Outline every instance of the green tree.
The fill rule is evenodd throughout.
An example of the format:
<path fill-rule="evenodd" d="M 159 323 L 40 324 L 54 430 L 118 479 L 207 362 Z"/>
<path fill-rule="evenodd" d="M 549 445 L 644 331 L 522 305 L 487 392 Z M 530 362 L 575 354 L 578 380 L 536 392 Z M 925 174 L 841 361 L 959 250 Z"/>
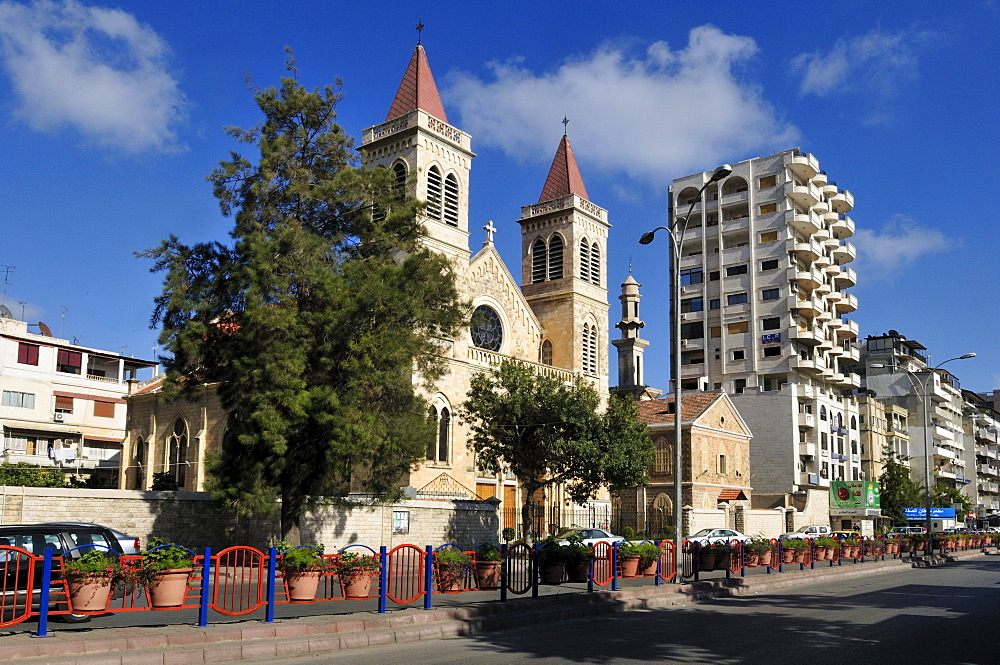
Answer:
<path fill-rule="evenodd" d="M 310 92 L 298 83 L 293 59 L 289 58 L 289 75 L 279 87 L 254 91 L 264 121 L 251 129 L 227 128 L 228 134 L 260 154 L 257 162 L 234 152 L 209 177 L 223 213 L 234 218 L 230 245 L 214 242 L 183 246 L 174 236 L 142 254 L 155 260 L 152 270 L 165 272 L 164 291 L 157 299 L 152 324 L 161 324 L 169 397 L 190 393 L 198 383 L 217 383 L 220 400 L 229 413 L 221 455 L 209 459 L 209 486 L 216 498 L 243 514 L 271 514 L 279 498 L 282 539 L 298 544 L 300 517 L 321 497 L 345 491 L 353 480 L 375 501 L 397 498 L 400 476 L 419 459 L 431 431 L 424 402 L 414 391 L 414 377 L 430 383 L 441 374 L 440 341 L 453 335 L 466 315 L 458 299 L 450 264 L 443 256 L 422 247 L 423 229 L 416 216 L 421 205 L 400 191 L 387 169 L 362 169 L 355 160 L 352 141 L 335 122 L 340 85 Z"/>
<path fill-rule="evenodd" d="M 600 398 L 596 391 L 579 378 L 572 386 L 537 374 L 523 364 L 506 360 L 496 369 L 473 376 L 468 398 L 461 407 L 461 415 L 471 426 L 471 444 L 480 466 L 492 472 L 510 471 L 522 486 L 526 499 L 522 512 L 524 535 L 530 539 L 531 517 L 531 498 L 538 490 L 551 486 L 561 485 L 575 502 L 584 503 L 601 487 L 619 488 L 645 484 L 654 451 L 646 426 L 639 421 L 634 402 L 613 396 L 604 415 L 599 414 Z"/>
<path fill-rule="evenodd" d="M 12 464 L 8 463 L 0 464 L 0 486 L 46 487 L 62 487 L 66 485 L 63 470 L 56 468 L 45 468 L 33 465 L 26 462 L 19 462 Z"/>
<path fill-rule="evenodd" d="M 907 521 L 903 511 L 904 507 L 914 507 L 924 505 L 923 493 L 920 485 L 911 479 L 909 467 L 904 462 L 909 458 L 897 454 L 890 448 L 884 448 L 885 460 L 882 473 L 878 478 L 880 485 L 880 502 L 882 515 L 888 518 L 896 525 L 905 525 Z"/>
<path fill-rule="evenodd" d="M 931 493 L 931 505 L 935 507 L 945 507 L 950 508 L 953 504 L 960 503 L 962 506 L 962 511 L 963 517 L 969 512 L 972 506 L 971 500 L 962 491 L 956 487 L 951 486 L 944 482 L 938 481 L 935 485 Z"/>

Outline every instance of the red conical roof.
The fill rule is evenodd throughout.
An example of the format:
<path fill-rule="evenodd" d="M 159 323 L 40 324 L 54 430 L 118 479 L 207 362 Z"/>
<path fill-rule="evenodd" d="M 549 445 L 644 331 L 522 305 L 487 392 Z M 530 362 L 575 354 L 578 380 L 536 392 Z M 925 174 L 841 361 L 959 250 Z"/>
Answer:
<path fill-rule="evenodd" d="M 386 121 L 402 116 L 412 111 L 419 109 L 424 111 L 445 123 L 448 122 L 428 61 L 427 57 L 422 45 L 417 44 L 387 116 Z"/>
<path fill-rule="evenodd" d="M 547 178 L 538 202 L 556 199 L 572 193 L 589 200 L 584 183 L 573 153 L 568 137 L 564 134 L 555 155 Z"/>

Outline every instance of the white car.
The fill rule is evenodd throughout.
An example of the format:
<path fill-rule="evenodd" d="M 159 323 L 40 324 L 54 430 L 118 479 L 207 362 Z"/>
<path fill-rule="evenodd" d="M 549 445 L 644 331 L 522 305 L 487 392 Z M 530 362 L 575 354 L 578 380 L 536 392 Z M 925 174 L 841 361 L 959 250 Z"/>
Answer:
<path fill-rule="evenodd" d="M 578 541 L 588 546 L 592 546 L 600 541 L 611 543 L 620 542 L 624 542 L 624 537 L 615 535 L 606 530 L 597 528 L 577 528 L 575 529 L 569 529 L 559 533 L 556 542 L 560 545 L 566 545 L 570 544 L 570 536 L 579 536 L 582 540 Z"/>
<path fill-rule="evenodd" d="M 688 536 L 687 540 L 703 544 L 728 543 L 735 540 L 745 543 L 751 540 L 751 537 L 732 529 L 718 528 L 706 528 Z"/>

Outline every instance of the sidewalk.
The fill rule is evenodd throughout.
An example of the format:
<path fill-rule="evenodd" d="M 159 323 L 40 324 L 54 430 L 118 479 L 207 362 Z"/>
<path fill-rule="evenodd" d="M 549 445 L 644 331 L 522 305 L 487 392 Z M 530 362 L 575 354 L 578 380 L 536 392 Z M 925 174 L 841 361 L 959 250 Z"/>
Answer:
<path fill-rule="evenodd" d="M 439 638 L 639 609 L 682 605 L 704 599 L 753 594 L 817 582 L 908 570 L 917 565 L 937 565 L 950 561 L 984 556 L 985 550 L 972 550 L 913 561 L 902 559 L 776 574 L 714 579 L 695 583 L 631 586 L 618 591 L 585 592 L 563 587 L 540 587 L 540 598 L 516 597 L 506 602 L 497 602 L 495 592 L 475 592 L 435 596 L 436 609 L 428 611 L 411 607 L 392 610 L 385 614 L 370 611 L 283 619 L 270 624 L 252 620 L 221 623 L 201 628 L 185 624 L 119 628 L 95 628 L 56 624 L 51 637 L 36 639 L 25 633 L 0 635 L 0 663 L 78 665 L 173 665 L 277 658 Z"/>

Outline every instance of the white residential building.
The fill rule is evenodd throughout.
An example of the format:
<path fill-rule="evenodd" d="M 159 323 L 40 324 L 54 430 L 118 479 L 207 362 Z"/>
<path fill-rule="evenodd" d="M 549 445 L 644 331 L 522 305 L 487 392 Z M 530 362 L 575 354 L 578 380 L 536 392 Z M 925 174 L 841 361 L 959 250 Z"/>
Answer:
<path fill-rule="evenodd" d="M 847 213 L 853 208 L 853 196 L 828 179 L 815 157 L 794 149 L 733 164 L 731 175 L 708 187 L 699 200 L 693 200 L 712 172 L 700 173 L 675 180 L 671 189 L 674 216 L 684 216 L 695 203 L 681 249 L 682 388 L 693 390 L 725 389 L 755 435 L 750 449 L 754 507 L 786 506 L 793 502 L 805 513 L 801 519 L 823 522 L 830 520 L 828 499 L 830 480 L 862 480 L 856 389 L 860 387 L 860 377 L 851 370 L 858 361 L 857 323 L 843 317 L 857 309 L 857 298 L 846 290 L 856 284 L 856 273 L 847 266 L 857 254 L 849 240 L 856 226 Z M 853 526 L 856 516 L 843 516 L 843 523 Z"/>
<path fill-rule="evenodd" d="M 1 460 L 6 463 L 27 462 L 34 465 L 59 467 L 82 478 L 97 474 L 112 482 L 119 471 L 126 421 L 126 397 L 139 370 L 155 367 L 155 363 L 122 356 L 116 353 L 84 347 L 50 335 L 29 333 L 27 323 L 10 318 L 0 318 L 0 388 L 3 394 L 0 409 L 0 437 L 3 443 Z M 43 324 L 38 324 L 44 333 L 50 332 Z"/>

